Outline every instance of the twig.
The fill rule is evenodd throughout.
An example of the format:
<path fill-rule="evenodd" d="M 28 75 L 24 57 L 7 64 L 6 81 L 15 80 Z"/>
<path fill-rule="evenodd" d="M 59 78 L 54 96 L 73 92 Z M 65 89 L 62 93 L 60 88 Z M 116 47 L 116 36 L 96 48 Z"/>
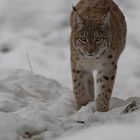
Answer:
<path fill-rule="evenodd" d="M 26 53 L 27 59 L 27 63 L 28 61 L 29 67 L 30 69 L 32 74 L 34 74 L 33 68 L 31 63 L 30 58 L 28 52 Z"/>

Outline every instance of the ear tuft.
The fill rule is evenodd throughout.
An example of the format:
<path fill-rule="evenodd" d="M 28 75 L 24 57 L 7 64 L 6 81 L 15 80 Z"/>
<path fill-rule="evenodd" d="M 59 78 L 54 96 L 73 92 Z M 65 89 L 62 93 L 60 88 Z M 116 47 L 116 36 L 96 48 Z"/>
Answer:
<path fill-rule="evenodd" d="M 76 7 L 75 9 L 74 5 L 72 5 L 73 11 L 77 12 Z"/>

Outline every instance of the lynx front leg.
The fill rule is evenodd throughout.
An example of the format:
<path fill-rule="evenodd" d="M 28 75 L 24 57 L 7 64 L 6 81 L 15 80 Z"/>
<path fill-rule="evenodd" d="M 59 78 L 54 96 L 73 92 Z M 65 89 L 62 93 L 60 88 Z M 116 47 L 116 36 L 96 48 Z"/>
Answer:
<path fill-rule="evenodd" d="M 97 76 L 97 91 L 96 106 L 96 111 L 103 112 L 107 112 L 109 109 L 109 105 L 112 92 L 115 78 L 116 72 L 116 65 L 112 66 L 108 65 L 109 66 L 102 68 L 104 69 L 99 70 Z"/>
<path fill-rule="evenodd" d="M 80 68 L 80 70 L 75 68 L 72 68 L 72 72 L 73 84 L 73 90 L 77 106 L 78 110 L 79 109 L 83 106 L 89 103 L 89 102 L 94 100 L 94 81 L 93 77 L 92 72 L 88 71 L 84 69 L 81 70 Z"/>

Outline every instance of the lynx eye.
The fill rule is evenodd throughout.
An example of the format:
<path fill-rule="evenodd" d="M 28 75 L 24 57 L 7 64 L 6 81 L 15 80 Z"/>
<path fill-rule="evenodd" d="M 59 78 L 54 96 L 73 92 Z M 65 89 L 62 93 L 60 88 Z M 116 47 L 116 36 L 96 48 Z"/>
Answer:
<path fill-rule="evenodd" d="M 87 42 L 87 38 L 83 37 L 80 37 L 78 40 L 82 43 L 86 44 Z"/>
<path fill-rule="evenodd" d="M 98 36 L 95 40 L 95 43 L 101 43 L 103 40 L 103 38 L 99 37 Z"/>

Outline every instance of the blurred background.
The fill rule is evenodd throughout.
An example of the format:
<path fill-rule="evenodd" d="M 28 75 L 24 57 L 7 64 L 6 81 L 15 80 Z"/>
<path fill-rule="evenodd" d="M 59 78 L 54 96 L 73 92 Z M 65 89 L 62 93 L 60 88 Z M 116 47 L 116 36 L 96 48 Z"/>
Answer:
<path fill-rule="evenodd" d="M 13 0 L 0 0 L 0 76 L 3 80 L 5 70 L 24 69 L 31 71 L 32 68 L 35 74 L 40 74 L 46 77 L 57 80 L 63 86 L 71 88 L 72 87 L 71 80 L 70 60 L 69 41 L 70 32 L 69 21 L 70 12 L 72 9 L 72 4 L 76 4 L 77 0 Z M 121 56 L 119 63 L 117 77 L 114 90 L 113 96 L 117 96 L 119 97 L 126 98 L 129 96 L 136 96 L 140 95 L 140 46 L 140 27 L 139 29 L 140 21 L 140 0 L 131 1 L 133 0 L 114 0 L 120 7 L 124 13 L 126 17 L 128 28 L 128 34 L 127 39 L 126 48 Z M 33 68 L 29 67 L 31 62 L 32 67 Z"/>

